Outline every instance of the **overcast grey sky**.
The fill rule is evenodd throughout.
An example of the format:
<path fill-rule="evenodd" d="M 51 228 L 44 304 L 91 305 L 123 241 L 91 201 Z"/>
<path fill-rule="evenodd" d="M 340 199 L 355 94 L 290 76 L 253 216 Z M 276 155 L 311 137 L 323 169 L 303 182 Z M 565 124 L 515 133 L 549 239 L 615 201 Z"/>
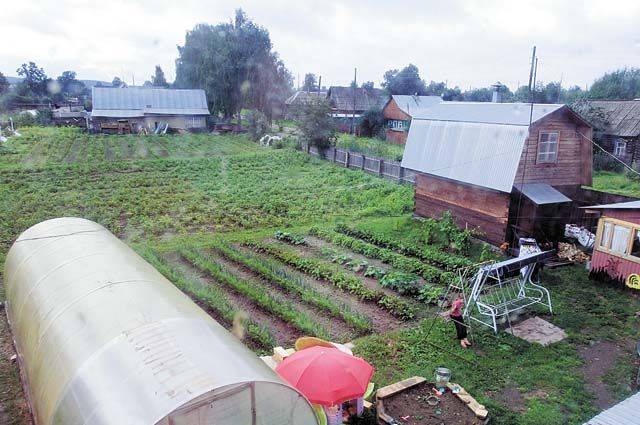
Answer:
<path fill-rule="evenodd" d="M 529 1 L 467 0 L 435 1 L 431 0 L 357 1 L 254 0 L 250 1 L 198 0 L 111 0 L 98 2 L 81 0 L 0 0 L 2 13 L 0 34 L 4 46 L 0 49 L 0 72 L 13 76 L 21 63 L 33 60 L 53 78 L 68 69 L 75 70 L 79 78 L 110 80 L 116 75 L 139 85 L 151 75 L 156 64 L 161 65 L 170 81 L 175 75 L 176 46 L 184 43 L 185 32 L 198 23 L 217 23 L 230 20 L 236 8 L 242 7 L 252 20 L 268 29 L 274 47 L 295 77 L 311 72 L 322 76 L 323 85 L 346 85 L 352 80 L 354 67 L 358 67 L 358 81 L 374 81 L 378 87 L 386 70 L 415 63 L 426 80 L 448 81 L 449 86 L 484 87 L 498 80 L 514 88 L 518 82 L 526 84 L 532 45 L 537 45 L 539 61 L 538 79 L 542 81 L 563 80 L 563 86 L 577 84 L 583 87 L 607 71 L 622 67 L 640 67 L 640 0 Z"/>

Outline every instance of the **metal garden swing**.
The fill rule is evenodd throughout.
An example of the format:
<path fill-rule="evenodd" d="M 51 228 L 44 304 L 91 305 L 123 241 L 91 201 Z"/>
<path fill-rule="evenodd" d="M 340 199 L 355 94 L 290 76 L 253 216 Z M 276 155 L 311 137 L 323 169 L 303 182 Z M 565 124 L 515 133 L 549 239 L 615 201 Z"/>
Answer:
<path fill-rule="evenodd" d="M 551 298 L 547 289 L 533 281 L 534 270 L 539 262 L 554 255 L 555 251 L 549 251 L 527 254 L 522 257 L 515 258 L 499 262 L 490 262 L 465 268 L 459 271 L 459 279 L 457 283 L 452 285 L 454 289 L 460 290 L 463 294 L 465 301 L 464 317 L 489 327 L 497 333 L 498 326 L 508 321 L 510 326 L 510 315 L 519 312 L 527 307 L 537 304 L 545 305 L 552 312 Z"/>

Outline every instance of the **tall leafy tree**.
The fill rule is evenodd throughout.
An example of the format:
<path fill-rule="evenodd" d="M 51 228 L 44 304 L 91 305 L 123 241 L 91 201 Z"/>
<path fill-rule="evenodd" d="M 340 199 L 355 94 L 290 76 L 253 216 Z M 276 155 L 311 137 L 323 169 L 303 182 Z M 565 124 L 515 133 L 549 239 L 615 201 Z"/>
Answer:
<path fill-rule="evenodd" d="M 604 99 L 631 100 L 640 97 L 640 68 L 624 68 L 606 74 L 595 81 L 589 89 L 589 97 L 595 99 Z"/>
<path fill-rule="evenodd" d="M 199 24 L 192 30 L 187 32 L 184 46 L 178 46 L 179 57 L 176 61 L 176 86 L 186 88 L 201 88 L 205 90 L 211 111 L 216 114 L 221 113 L 226 117 L 239 116 L 239 111 L 244 107 L 256 107 L 269 116 L 274 97 L 281 96 L 282 91 L 290 92 L 293 79 L 276 53 L 271 51 L 272 47 L 268 31 L 250 20 L 242 10 L 238 8 L 233 22 L 215 25 Z"/>
<path fill-rule="evenodd" d="M 33 62 L 29 62 L 28 64 L 23 64 L 16 71 L 18 75 L 24 78 L 23 84 L 34 96 L 44 96 L 48 94 L 47 86 L 50 80 L 47 76 L 43 68 L 39 67 Z"/>
<path fill-rule="evenodd" d="M 427 87 L 424 80 L 420 77 L 418 67 L 412 64 L 410 64 L 400 71 L 396 69 L 386 71 L 383 77 L 384 79 L 381 85 L 391 94 L 404 95 L 427 95 Z"/>
<path fill-rule="evenodd" d="M 126 83 L 122 81 L 119 77 L 116 76 L 112 81 L 112 87 L 117 88 L 126 87 Z"/>
<path fill-rule="evenodd" d="M 153 76 L 151 78 L 151 82 L 154 87 L 157 87 L 166 88 L 170 86 L 166 80 L 165 75 L 162 69 L 159 65 L 155 65 L 155 72 Z"/>
<path fill-rule="evenodd" d="M 71 96 L 80 96 L 86 92 L 86 87 L 84 83 L 76 79 L 76 72 L 72 71 L 64 71 L 56 80 L 60 88 L 60 92 L 64 95 Z"/>
<path fill-rule="evenodd" d="M 8 92 L 10 84 L 2 72 L 0 72 L 0 95 L 2 95 Z"/>
<path fill-rule="evenodd" d="M 317 81 L 316 75 L 312 73 L 307 73 L 304 77 L 304 82 L 302 88 L 303 91 L 307 91 L 309 92 L 318 90 Z"/>

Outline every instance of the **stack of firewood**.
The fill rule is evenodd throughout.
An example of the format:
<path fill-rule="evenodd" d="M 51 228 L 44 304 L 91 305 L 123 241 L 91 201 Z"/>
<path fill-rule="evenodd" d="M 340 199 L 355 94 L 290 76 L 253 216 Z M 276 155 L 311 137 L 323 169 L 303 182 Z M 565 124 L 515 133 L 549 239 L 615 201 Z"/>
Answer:
<path fill-rule="evenodd" d="M 570 261 L 581 263 L 585 263 L 590 260 L 590 256 L 578 248 L 577 248 L 575 244 L 565 243 L 560 242 L 558 245 L 558 251 L 557 256 L 560 258 L 566 259 Z"/>

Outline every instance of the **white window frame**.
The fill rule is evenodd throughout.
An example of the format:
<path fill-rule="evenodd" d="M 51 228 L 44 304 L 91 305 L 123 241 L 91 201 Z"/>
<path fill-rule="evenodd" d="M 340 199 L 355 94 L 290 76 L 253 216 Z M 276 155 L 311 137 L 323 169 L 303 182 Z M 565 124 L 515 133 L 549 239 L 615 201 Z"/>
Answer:
<path fill-rule="evenodd" d="M 634 262 L 640 263 L 640 257 L 631 254 L 635 238 L 640 238 L 640 224 L 637 224 L 613 218 L 603 217 L 599 222 L 596 240 L 596 250 Z"/>
<path fill-rule="evenodd" d="M 614 151 L 614 155 L 617 156 L 622 156 L 626 155 L 626 141 L 622 140 L 616 140 L 615 142 Z"/>
<path fill-rule="evenodd" d="M 537 163 L 556 163 L 558 156 L 558 148 L 560 139 L 558 131 L 540 131 L 538 139 Z M 550 140 L 551 136 L 555 136 L 555 141 Z M 543 141 L 543 136 L 547 136 L 547 140 Z"/>

